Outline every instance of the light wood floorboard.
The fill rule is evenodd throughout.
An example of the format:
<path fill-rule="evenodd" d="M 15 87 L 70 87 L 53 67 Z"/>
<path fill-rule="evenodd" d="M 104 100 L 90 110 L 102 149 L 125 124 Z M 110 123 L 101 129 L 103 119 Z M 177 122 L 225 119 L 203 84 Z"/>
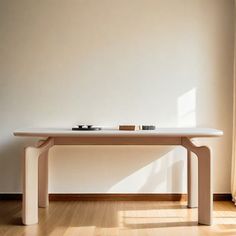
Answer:
<path fill-rule="evenodd" d="M 21 223 L 21 201 L 0 201 L 0 235 L 9 236 L 21 235 L 28 236 L 48 236 L 73 236 L 77 235 L 82 236 L 98 236 L 102 235 L 107 236 L 140 236 L 145 235 L 150 236 L 154 235 L 165 236 L 174 236 L 185 235 L 197 236 L 226 235 L 224 236 L 236 235 L 236 206 L 231 202 L 224 201 L 218 202 L 214 202 L 214 224 L 211 226 L 202 226 L 197 224 L 197 209 L 188 209 L 185 202 L 156 202 L 152 201 L 148 202 L 140 201 L 76 201 L 51 202 L 48 209 L 39 208 L 39 225 L 23 226 Z"/>

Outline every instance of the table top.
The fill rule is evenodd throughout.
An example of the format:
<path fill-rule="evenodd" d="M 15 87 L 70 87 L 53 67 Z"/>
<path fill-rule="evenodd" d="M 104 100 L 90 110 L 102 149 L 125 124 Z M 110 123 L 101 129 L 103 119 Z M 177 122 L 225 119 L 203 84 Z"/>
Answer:
<path fill-rule="evenodd" d="M 32 137 L 100 137 L 105 136 L 110 137 L 114 137 L 116 136 L 121 137 L 125 136 L 126 137 L 146 137 L 144 136 L 151 137 L 188 137 L 192 138 L 203 137 L 218 137 L 223 135 L 223 131 L 215 129 L 209 128 L 158 128 L 155 130 L 149 130 L 127 131 L 121 131 L 117 129 L 104 129 L 97 131 L 73 131 L 69 128 L 25 128 L 27 129 L 16 130 L 14 133 L 15 136 Z"/>

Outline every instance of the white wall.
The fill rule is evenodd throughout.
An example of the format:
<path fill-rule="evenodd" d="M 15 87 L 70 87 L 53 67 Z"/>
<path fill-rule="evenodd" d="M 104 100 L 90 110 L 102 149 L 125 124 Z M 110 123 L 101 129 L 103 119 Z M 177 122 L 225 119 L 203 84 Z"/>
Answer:
<path fill-rule="evenodd" d="M 108 126 L 124 123 L 155 124 L 160 127 L 191 126 L 212 127 L 224 130 L 225 134 L 223 138 L 203 141 L 213 147 L 214 185 L 214 192 L 230 192 L 232 107 L 233 55 L 233 0 L 82 0 L 36 1 L 0 0 L 0 192 L 21 192 L 20 169 L 20 158 L 24 145 L 31 143 L 31 139 L 15 138 L 12 134 L 14 129 L 32 126 L 71 126 L 78 123 L 89 123 Z M 185 150 L 181 148 L 163 147 L 109 147 L 83 146 L 79 147 L 56 147 L 51 151 L 50 164 L 50 192 L 186 192 L 186 163 Z"/>

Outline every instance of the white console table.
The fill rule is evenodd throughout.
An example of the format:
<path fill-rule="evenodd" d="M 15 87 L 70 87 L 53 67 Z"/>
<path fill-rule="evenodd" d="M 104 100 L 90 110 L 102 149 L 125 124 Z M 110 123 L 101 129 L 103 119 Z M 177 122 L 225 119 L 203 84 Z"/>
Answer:
<path fill-rule="evenodd" d="M 191 138 L 212 137 L 217 137 L 223 135 L 223 131 L 205 128 L 160 128 L 154 131 L 126 131 L 112 130 L 90 131 L 73 131 L 69 129 L 56 129 L 30 128 L 28 129 L 18 130 L 14 132 L 14 136 L 34 137 L 43 138 L 47 140 L 39 141 L 38 145 L 25 148 L 24 162 L 23 201 L 22 217 L 24 225 L 30 225 L 38 223 L 38 207 L 47 207 L 49 203 L 48 196 L 48 152 L 51 147 L 55 145 L 179 145 L 183 146 L 187 149 L 188 157 L 188 207 L 198 207 L 198 220 L 199 224 L 212 225 L 212 210 L 213 202 L 211 180 L 211 160 L 210 149 L 206 146 L 197 146 L 192 142 Z M 198 203 L 196 200 L 196 188 L 192 185 L 195 181 L 191 173 L 193 169 L 191 152 L 195 153 L 198 158 Z"/>

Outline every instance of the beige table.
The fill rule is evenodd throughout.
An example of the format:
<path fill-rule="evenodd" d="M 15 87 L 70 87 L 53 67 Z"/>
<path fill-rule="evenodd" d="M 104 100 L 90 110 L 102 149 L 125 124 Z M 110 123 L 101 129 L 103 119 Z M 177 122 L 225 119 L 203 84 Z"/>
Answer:
<path fill-rule="evenodd" d="M 191 138 L 212 137 L 217 137 L 223 135 L 223 131 L 205 128 L 161 128 L 154 131 L 125 131 L 113 130 L 91 131 L 72 131 L 69 129 L 52 129 L 32 128 L 15 131 L 13 135 L 17 136 L 45 138 L 47 140 L 40 141 L 38 145 L 25 148 L 24 163 L 24 177 L 22 218 L 25 225 L 29 225 L 38 223 L 38 207 L 47 207 L 49 203 L 48 198 L 48 152 L 51 147 L 55 145 L 180 145 L 186 148 L 188 152 L 188 207 L 198 207 L 198 220 L 199 224 L 212 225 L 212 204 L 213 206 L 211 179 L 211 160 L 210 149 L 206 146 L 197 146 L 192 142 Z M 198 202 L 196 202 L 196 189 L 194 185 L 195 181 L 192 174 L 193 169 L 191 152 L 195 153 L 198 158 Z"/>

